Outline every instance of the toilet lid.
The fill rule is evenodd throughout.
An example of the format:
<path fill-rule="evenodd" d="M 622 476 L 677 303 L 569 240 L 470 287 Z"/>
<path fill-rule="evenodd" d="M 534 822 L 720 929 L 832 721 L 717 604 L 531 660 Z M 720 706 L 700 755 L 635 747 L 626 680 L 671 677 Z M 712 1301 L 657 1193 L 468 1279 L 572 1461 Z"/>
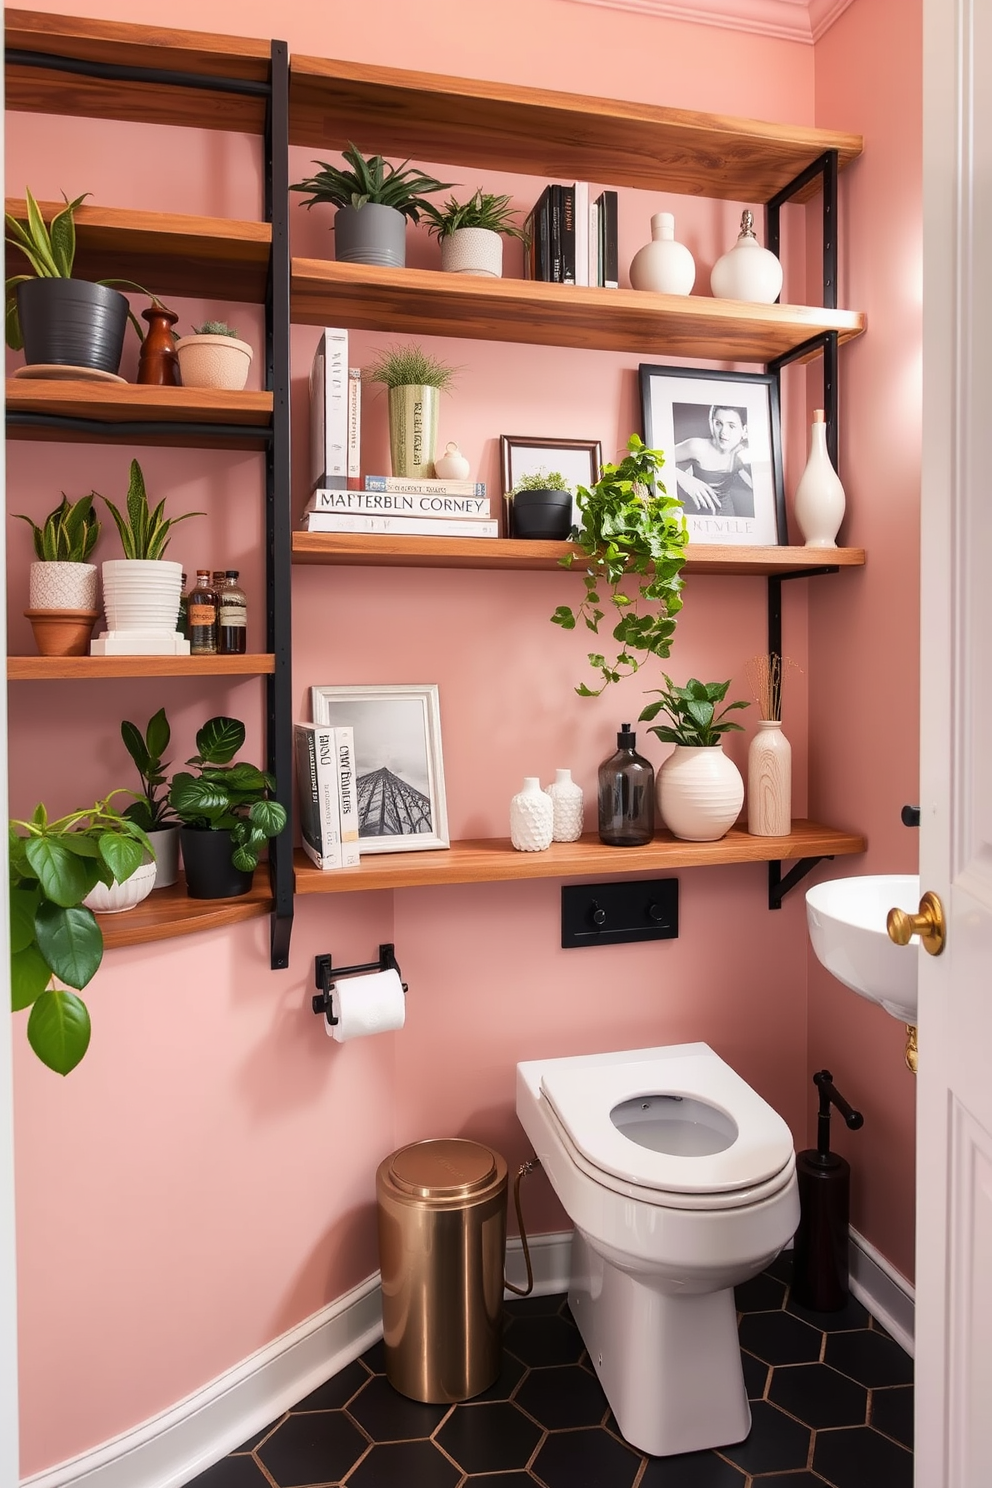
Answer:
<path fill-rule="evenodd" d="M 715 1053 L 610 1065 L 584 1065 L 550 1062 L 541 1075 L 541 1091 L 577 1150 L 596 1169 L 643 1188 L 686 1194 L 725 1192 L 758 1184 L 781 1173 L 794 1155 L 793 1139 L 786 1122 Z M 663 1151 L 642 1143 L 645 1139 L 671 1149 Z M 640 1108 L 647 1126 L 639 1130 Z"/>

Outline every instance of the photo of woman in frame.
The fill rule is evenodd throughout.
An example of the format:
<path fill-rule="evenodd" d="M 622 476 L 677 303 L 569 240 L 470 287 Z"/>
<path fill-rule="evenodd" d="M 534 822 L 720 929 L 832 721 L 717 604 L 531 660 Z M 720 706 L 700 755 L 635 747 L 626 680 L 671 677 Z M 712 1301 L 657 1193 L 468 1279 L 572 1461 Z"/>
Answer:
<path fill-rule="evenodd" d="M 674 431 L 677 442 L 670 456 L 675 465 L 678 494 L 687 510 L 709 515 L 752 518 L 754 514 L 754 492 L 750 469 L 750 451 L 748 445 L 747 410 L 743 407 L 717 404 L 709 405 L 674 403 L 673 408 Z M 706 419 L 706 435 L 697 432 L 702 417 Z"/>

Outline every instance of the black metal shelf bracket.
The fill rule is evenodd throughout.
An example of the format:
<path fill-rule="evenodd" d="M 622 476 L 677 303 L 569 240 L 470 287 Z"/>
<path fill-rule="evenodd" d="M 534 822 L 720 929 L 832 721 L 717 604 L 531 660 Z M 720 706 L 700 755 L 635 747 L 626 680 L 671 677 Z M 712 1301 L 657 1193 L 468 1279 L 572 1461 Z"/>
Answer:
<path fill-rule="evenodd" d="M 833 861 L 832 853 L 799 859 L 786 874 L 782 874 L 782 865 L 780 860 L 773 860 L 768 863 L 769 901 L 769 910 L 779 910 L 785 897 L 790 892 L 822 861 Z"/>
<path fill-rule="evenodd" d="M 266 98 L 270 95 L 270 82 L 263 80 L 241 79 L 224 75 L 199 73 L 101 61 L 9 47 L 4 53 L 7 66 L 19 66 L 114 81 L 132 81 L 157 86 L 174 86 L 203 91 L 218 92 Z"/>
<path fill-rule="evenodd" d="M 780 256 L 780 208 L 819 176 L 822 181 L 822 296 L 824 308 L 837 309 L 837 275 L 838 151 L 827 150 L 768 201 L 765 208 L 765 226 L 766 244 L 775 255 Z"/>

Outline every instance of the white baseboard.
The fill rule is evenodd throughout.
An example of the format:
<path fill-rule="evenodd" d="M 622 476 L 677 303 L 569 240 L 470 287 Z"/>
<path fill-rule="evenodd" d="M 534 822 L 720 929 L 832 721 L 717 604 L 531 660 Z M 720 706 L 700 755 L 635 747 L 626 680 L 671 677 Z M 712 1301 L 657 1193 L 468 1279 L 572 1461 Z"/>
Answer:
<path fill-rule="evenodd" d="M 911 1357 L 915 1357 L 915 1288 L 873 1245 L 851 1227 L 850 1232 L 849 1261 L 851 1291 Z"/>

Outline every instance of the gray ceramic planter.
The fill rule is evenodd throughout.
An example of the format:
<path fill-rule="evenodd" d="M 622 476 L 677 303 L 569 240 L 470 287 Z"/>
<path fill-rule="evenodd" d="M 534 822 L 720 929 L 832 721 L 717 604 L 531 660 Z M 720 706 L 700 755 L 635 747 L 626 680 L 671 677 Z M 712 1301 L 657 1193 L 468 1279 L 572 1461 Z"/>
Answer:
<path fill-rule="evenodd" d="M 25 281 L 17 287 L 17 304 L 24 344 L 25 359 L 28 364 L 76 366 L 116 374 L 120 364 L 127 321 L 128 301 L 124 295 L 112 288 L 78 279 L 40 278 Z"/>
<path fill-rule="evenodd" d="M 398 209 L 368 202 L 362 208 L 342 207 L 338 209 L 334 222 L 335 242 L 335 256 L 337 261 L 391 267 L 405 267 L 406 218 Z"/>

